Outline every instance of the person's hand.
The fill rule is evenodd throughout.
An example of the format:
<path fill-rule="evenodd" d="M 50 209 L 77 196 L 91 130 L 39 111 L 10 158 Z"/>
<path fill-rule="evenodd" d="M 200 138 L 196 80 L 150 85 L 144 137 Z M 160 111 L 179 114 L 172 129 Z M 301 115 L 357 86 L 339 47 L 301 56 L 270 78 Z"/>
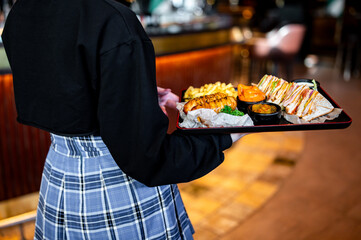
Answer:
<path fill-rule="evenodd" d="M 177 104 L 179 100 L 179 96 L 171 92 L 171 89 L 167 89 L 159 87 L 157 87 L 158 92 L 159 104 L 161 106 L 165 106 L 170 108 L 174 108 L 175 110 Z"/>
<path fill-rule="evenodd" d="M 171 92 L 171 89 L 165 89 L 157 86 L 159 104 L 164 113 L 167 115 L 166 109 L 165 107 L 176 109 L 176 104 L 177 104 L 179 100 L 179 96 Z"/>
<path fill-rule="evenodd" d="M 248 134 L 249 133 L 231 133 L 230 135 L 232 139 L 232 141 L 233 143 L 237 141 Z"/>

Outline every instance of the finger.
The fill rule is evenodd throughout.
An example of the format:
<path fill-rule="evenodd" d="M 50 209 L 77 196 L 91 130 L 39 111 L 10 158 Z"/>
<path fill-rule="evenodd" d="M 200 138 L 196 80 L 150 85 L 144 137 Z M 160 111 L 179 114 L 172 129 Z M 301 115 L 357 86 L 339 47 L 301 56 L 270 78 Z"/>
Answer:
<path fill-rule="evenodd" d="M 177 103 L 174 101 L 169 100 L 165 103 L 165 107 L 166 106 L 170 108 L 176 109 Z"/>
<path fill-rule="evenodd" d="M 171 92 L 171 89 L 166 89 L 158 87 L 157 89 L 158 91 L 158 95 L 162 96 L 166 95 Z"/>
<path fill-rule="evenodd" d="M 174 100 L 172 101 L 178 102 L 179 100 L 179 96 L 171 92 L 167 95 L 169 95 L 169 99 Z"/>

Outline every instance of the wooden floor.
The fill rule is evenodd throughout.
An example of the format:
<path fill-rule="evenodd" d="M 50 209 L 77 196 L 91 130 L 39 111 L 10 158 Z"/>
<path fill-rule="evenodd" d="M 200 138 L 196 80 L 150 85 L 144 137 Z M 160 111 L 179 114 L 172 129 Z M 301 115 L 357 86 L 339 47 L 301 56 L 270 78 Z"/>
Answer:
<path fill-rule="evenodd" d="M 230 149 L 225 152 L 225 161 L 219 167 L 209 174 L 195 181 L 188 183 L 179 185 L 186 208 L 196 232 L 194 236 L 196 240 L 204 240 L 219 239 L 244 222 L 270 199 L 279 189 L 292 171 L 303 149 L 304 141 L 304 134 L 300 132 L 280 132 L 276 133 L 261 133 L 248 135 L 233 145 Z"/>

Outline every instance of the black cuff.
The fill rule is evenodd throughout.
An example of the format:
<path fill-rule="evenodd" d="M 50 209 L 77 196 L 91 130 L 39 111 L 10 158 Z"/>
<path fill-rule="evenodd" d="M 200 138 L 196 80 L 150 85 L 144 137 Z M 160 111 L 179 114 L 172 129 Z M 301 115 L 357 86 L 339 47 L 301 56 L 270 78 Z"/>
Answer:
<path fill-rule="evenodd" d="M 223 134 L 225 135 L 220 135 L 220 149 L 223 151 L 231 147 L 233 142 L 231 137 L 230 134 Z"/>

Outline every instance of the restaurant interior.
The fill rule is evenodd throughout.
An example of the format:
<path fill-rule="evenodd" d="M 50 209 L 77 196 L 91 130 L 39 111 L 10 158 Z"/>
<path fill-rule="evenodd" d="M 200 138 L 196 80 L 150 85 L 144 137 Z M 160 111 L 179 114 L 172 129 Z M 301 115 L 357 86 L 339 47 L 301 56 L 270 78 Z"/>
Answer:
<path fill-rule="evenodd" d="M 235 88 L 240 84 L 248 85 L 257 84 L 266 73 L 289 81 L 300 79 L 314 79 L 345 114 L 346 120 L 326 127 L 315 127 L 259 130 L 248 134 L 225 151 L 225 160 L 220 166 L 207 175 L 194 181 L 178 185 L 190 219 L 195 229 L 194 239 L 199 240 L 284 240 L 321 240 L 337 239 L 348 240 L 361 239 L 361 153 L 358 149 L 361 142 L 361 10 L 359 2 L 352 0 L 271 0 L 267 1 L 253 0 L 128 0 L 120 1 L 134 11 L 153 43 L 156 56 L 156 73 L 158 86 L 170 89 L 179 96 L 190 86 L 197 88 L 218 82 L 232 84 Z M 17 123 L 11 70 L 0 37 L 0 239 L 33 239 L 39 187 L 45 158 L 50 144 L 49 133 L 38 129 Z M 0 34 L 4 26 L 7 15 L 16 1 L 3 1 L 1 6 L 0 21 Z M 167 108 L 169 120 L 169 134 L 178 128 L 178 110 Z"/>

